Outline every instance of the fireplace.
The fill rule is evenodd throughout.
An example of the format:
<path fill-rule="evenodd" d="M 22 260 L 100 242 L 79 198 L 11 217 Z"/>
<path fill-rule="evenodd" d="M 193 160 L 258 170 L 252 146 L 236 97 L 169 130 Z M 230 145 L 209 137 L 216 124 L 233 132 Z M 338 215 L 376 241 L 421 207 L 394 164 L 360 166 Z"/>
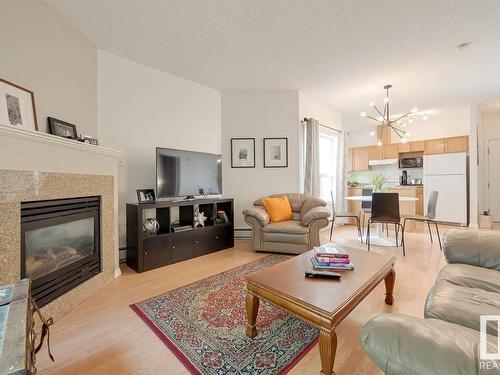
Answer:
<path fill-rule="evenodd" d="M 100 219 L 101 197 L 89 197 L 29 202 L 21 202 L 21 277 L 28 277 L 32 279 L 32 295 L 39 306 L 44 306 L 58 297 L 101 272 L 100 239 Z"/>

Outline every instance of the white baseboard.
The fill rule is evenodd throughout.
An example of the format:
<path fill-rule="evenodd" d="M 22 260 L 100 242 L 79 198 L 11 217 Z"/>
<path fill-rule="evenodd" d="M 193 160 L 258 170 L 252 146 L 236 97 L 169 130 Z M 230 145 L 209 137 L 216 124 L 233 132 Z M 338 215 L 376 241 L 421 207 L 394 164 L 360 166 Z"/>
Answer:
<path fill-rule="evenodd" d="M 119 268 L 117 269 L 115 269 L 115 275 L 114 273 L 115 278 L 117 278 L 121 276 L 121 269 Z"/>
<path fill-rule="evenodd" d="M 244 228 L 240 229 L 236 228 L 234 230 L 234 235 L 235 239 L 249 239 L 251 238 L 252 230 L 249 228 Z"/>
<path fill-rule="evenodd" d="M 119 260 L 122 261 L 122 260 L 126 260 L 126 255 L 127 257 L 126 250 L 127 249 L 120 249 L 119 252 Z"/>

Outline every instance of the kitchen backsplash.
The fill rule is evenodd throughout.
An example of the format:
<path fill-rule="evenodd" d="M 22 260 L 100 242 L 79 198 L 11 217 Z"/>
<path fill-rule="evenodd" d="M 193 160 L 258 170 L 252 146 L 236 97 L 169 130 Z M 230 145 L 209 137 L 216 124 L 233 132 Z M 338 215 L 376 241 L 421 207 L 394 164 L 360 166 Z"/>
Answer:
<path fill-rule="evenodd" d="M 372 171 L 352 172 L 349 173 L 350 180 L 356 181 L 361 184 L 371 184 L 372 179 L 374 174 L 381 174 L 387 178 L 387 183 L 392 184 L 399 184 L 403 169 L 399 169 L 397 164 L 393 164 L 389 165 L 384 165 L 372 166 Z M 423 169 L 406 169 L 408 176 L 409 181 L 413 178 L 423 179 Z"/>

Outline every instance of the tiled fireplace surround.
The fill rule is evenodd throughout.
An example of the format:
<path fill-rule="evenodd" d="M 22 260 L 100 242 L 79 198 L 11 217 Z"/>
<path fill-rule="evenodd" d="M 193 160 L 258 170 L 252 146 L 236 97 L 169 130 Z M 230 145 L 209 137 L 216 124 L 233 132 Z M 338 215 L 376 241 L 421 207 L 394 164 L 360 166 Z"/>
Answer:
<path fill-rule="evenodd" d="M 0 285 L 13 283 L 20 279 L 21 227 L 21 202 L 92 196 L 101 196 L 101 250 L 102 272 L 81 284 L 50 303 L 42 309 L 47 315 L 55 318 L 56 320 L 71 310 L 115 277 L 115 220 L 114 197 L 114 176 L 61 173 L 38 172 L 0 169 Z"/>
<path fill-rule="evenodd" d="M 0 124 L 0 284 L 12 283 L 19 279 L 21 274 L 20 255 L 21 236 L 20 232 L 21 202 L 80 197 L 101 196 L 101 213 L 100 244 L 102 272 L 74 288 L 42 308 L 46 315 L 54 317 L 56 321 L 111 281 L 120 275 L 118 251 L 118 196 L 125 193 L 118 190 L 126 183 L 119 183 L 119 176 L 125 176 L 124 171 L 125 155 L 120 151 L 70 140 L 44 133 L 25 130 L 15 127 Z"/>

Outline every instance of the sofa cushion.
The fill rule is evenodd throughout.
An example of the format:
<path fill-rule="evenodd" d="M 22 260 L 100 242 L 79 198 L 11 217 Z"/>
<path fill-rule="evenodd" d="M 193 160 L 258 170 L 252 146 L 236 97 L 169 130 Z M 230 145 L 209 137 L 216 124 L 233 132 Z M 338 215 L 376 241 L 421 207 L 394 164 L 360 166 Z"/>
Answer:
<path fill-rule="evenodd" d="M 424 319 L 398 314 L 386 314 L 376 317 L 367 322 L 361 331 L 360 340 L 364 350 L 373 361 L 388 375 L 468 375 L 472 374 L 481 375 L 498 375 L 500 371 L 497 367 L 482 370 L 479 360 L 479 332 L 462 326 L 434 319 Z M 489 352 L 496 352 L 496 337 L 487 335 L 487 347 Z"/>
<path fill-rule="evenodd" d="M 262 200 L 272 222 L 280 222 L 294 219 L 291 207 L 288 198 L 285 196 L 282 197 L 267 197 Z"/>
<path fill-rule="evenodd" d="M 263 228 L 263 241 L 268 242 L 286 243 L 297 244 L 308 244 L 308 228 L 301 225 L 299 221 L 293 220 L 284 221 L 275 223 L 271 223 L 264 227 Z"/>
<path fill-rule="evenodd" d="M 500 233 L 493 231 L 467 231 L 455 229 L 446 232 L 443 238 L 443 251 L 448 263 L 455 263 L 468 264 L 496 270 L 500 272 Z"/>
<path fill-rule="evenodd" d="M 425 318 L 436 318 L 480 331 L 480 315 L 500 315 L 500 294 L 476 288 L 471 288 L 453 284 L 447 281 L 439 281 L 431 290 L 426 301 L 424 313 Z M 489 334 L 497 336 L 498 330 L 494 321 L 488 322 L 487 330 Z"/>
<path fill-rule="evenodd" d="M 278 222 L 273 222 L 263 227 L 263 233 L 275 233 L 296 234 L 307 234 L 309 230 L 307 227 L 302 226 L 300 221 L 294 220 L 288 220 L 284 221 Z"/>
<path fill-rule="evenodd" d="M 436 282 L 447 281 L 453 284 L 471 288 L 476 288 L 487 291 L 492 292 L 500 293 L 500 272 L 490 269 L 463 264 L 457 264 L 450 264 L 444 267 L 439 274 Z"/>

